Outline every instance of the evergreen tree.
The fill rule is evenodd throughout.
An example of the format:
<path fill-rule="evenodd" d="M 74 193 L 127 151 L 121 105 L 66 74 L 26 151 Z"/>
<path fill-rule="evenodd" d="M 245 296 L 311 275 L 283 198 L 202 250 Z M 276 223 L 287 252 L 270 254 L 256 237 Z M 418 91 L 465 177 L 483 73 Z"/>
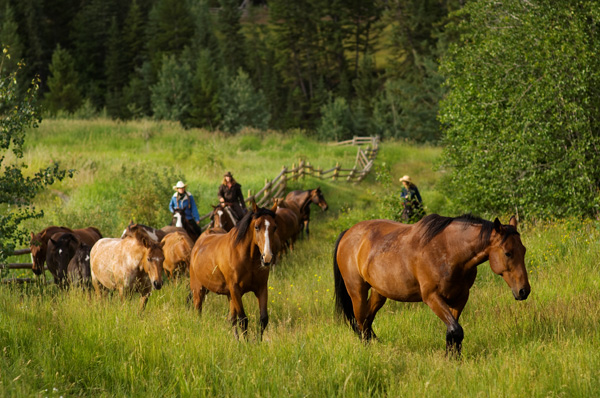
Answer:
<path fill-rule="evenodd" d="M 216 71 L 216 66 L 212 59 L 212 53 L 209 49 L 205 49 L 200 52 L 197 63 L 195 74 L 193 78 L 192 89 L 190 93 L 190 99 L 191 105 L 188 113 L 184 119 L 184 125 L 195 127 L 203 127 L 212 130 L 216 129 L 221 122 L 219 90 L 220 91 L 218 75 Z"/>
<path fill-rule="evenodd" d="M 237 133 L 244 127 L 251 127 L 259 129 L 267 129 L 270 118 L 270 115 L 267 110 L 265 98 L 261 90 L 257 90 L 253 87 L 248 74 L 240 68 L 236 77 L 230 80 L 229 84 L 224 88 L 221 100 L 221 107 L 223 115 L 223 130 L 230 133 Z"/>
<path fill-rule="evenodd" d="M 5 1 L 6 4 L 0 4 L 0 48 L 7 48 L 10 53 L 10 58 L 4 58 L 4 63 L 3 65 L 4 73 L 8 74 L 17 70 L 17 66 L 21 59 L 23 54 L 23 48 L 21 40 L 17 31 L 18 27 L 13 10 L 8 1 Z"/>
<path fill-rule="evenodd" d="M 236 0 L 219 0 L 220 8 L 218 16 L 218 27 L 221 38 L 220 44 L 221 50 L 221 57 L 224 65 L 232 73 L 245 66 L 245 38 L 241 31 L 241 12 L 238 6 L 239 2 Z"/>
<path fill-rule="evenodd" d="M 191 45 L 192 52 L 198 54 L 204 50 L 210 51 L 211 56 L 216 63 L 218 57 L 220 57 L 220 51 L 219 42 L 215 34 L 215 25 L 210 10 L 208 0 L 201 0 L 197 3 L 194 3 L 191 7 L 195 23 L 195 31 Z"/>
<path fill-rule="evenodd" d="M 58 45 L 55 50 L 52 57 L 52 62 L 49 67 L 50 72 L 50 76 L 47 83 L 49 90 L 45 95 L 44 105 L 49 113 L 56 114 L 60 109 L 71 113 L 78 109 L 82 100 L 79 87 L 79 76 L 75 69 L 75 63 L 73 58 L 67 50 Z"/>
<path fill-rule="evenodd" d="M 192 74 L 188 63 L 182 62 L 173 55 L 164 57 L 162 67 L 159 73 L 158 81 L 155 85 L 151 87 L 151 94 L 152 108 L 155 118 L 176 121 L 183 121 L 190 108 L 189 88 L 192 81 Z"/>
<path fill-rule="evenodd" d="M 124 58 L 124 73 L 131 78 L 137 67 L 141 68 L 146 56 L 145 45 L 146 41 L 145 30 L 145 17 L 142 9 L 138 4 L 137 0 L 133 0 L 129 9 L 123 25 L 122 35 Z"/>
<path fill-rule="evenodd" d="M 122 91 L 128 80 L 128 76 L 127 72 L 128 62 L 124 55 L 125 50 L 123 44 L 122 37 L 118 25 L 116 17 L 113 17 L 109 33 L 109 37 L 107 46 L 106 67 L 106 85 L 107 89 L 106 100 L 106 107 L 109 115 L 114 118 L 126 118 L 127 114 L 126 109 L 123 105 Z"/>

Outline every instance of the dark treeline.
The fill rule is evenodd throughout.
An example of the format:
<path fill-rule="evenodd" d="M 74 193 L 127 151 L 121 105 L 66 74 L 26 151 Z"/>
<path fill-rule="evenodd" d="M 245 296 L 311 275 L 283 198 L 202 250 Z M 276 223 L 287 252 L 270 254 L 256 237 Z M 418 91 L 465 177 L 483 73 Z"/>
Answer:
<path fill-rule="evenodd" d="M 285 130 L 298 127 L 313 132 L 326 139 L 340 139 L 359 134 L 379 134 L 384 137 L 406 138 L 420 142 L 438 140 L 440 130 L 435 117 L 442 92 L 438 61 L 450 38 L 443 29 L 448 13 L 460 7 L 461 0 L 271 0 L 267 1 L 209 0 L 0 0 L 0 43 L 9 49 L 11 60 L 4 65 L 2 74 L 16 68 L 17 60 L 24 59 L 25 83 L 36 75 L 41 76 L 43 103 L 46 114 L 83 116 L 103 112 L 115 119 L 147 117 L 180 121 L 184 126 L 217 129 L 233 133 L 245 126 Z"/>

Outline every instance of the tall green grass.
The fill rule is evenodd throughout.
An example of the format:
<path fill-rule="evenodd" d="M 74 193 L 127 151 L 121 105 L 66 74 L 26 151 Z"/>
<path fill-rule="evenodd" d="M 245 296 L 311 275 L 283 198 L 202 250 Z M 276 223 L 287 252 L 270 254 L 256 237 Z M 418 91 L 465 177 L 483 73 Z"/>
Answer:
<path fill-rule="evenodd" d="M 372 176 L 359 186 L 340 182 L 303 181 L 306 186 L 321 184 L 331 208 L 328 212 L 312 211 L 311 239 L 299 240 L 294 251 L 273 268 L 269 281 L 269 324 L 262 342 L 258 342 L 258 304 L 251 293 L 243 297 L 250 324 L 248 341 L 236 341 L 226 319 L 228 305 L 226 297 L 209 294 L 201 317 L 185 303 L 189 290 L 185 280 L 168 282 L 160 291 L 154 291 L 143 314 L 138 313 L 137 299 L 121 301 L 116 294 L 103 299 L 75 290 L 62 292 L 50 285 L 0 286 L 0 396 L 263 396 L 401 396 L 405 397 L 524 396 L 596 396 L 600 391 L 600 267 L 600 224 L 596 221 L 571 220 L 521 225 L 532 292 L 527 301 L 515 302 L 505 282 L 483 263 L 460 321 L 465 331 L 462 359 L 445 358 L 445 326 L 425 304 L 388 302 L 377 315 L 374 326 L 380 340 L 365 346 L 333 312 L 332 248 L 338 233 L 361 219 L 378 217 L 377 197 L 381 193 Z M 328 162 L 332 150 L 301 136 L 286 137 L 276 134 L 251 134 L 230 138 L 168 126 L 151 139 L 162 141 L 177 134 L 202 136 L 224 150 L 247 139 L 246 161 L 267 173 L 268 167 L 259 162 L 276 164 L 279 170 L 283 159 L 261 158 L 266 141 L 275 139 L 274 153 L 288 154 L 287 159 L 303 155 Z M 419 173 L 420 161 L 435 161 L 437 149 L 385 142 L 379 161 L 390 162 L 394 174 L 412 174 L 426 192 L 435 190 L 436 173 L 429 170 Z M 92 160 L 103 165 L 81 184 L 64 182 L 62 188 L 75 198 L 83 187 L 92 192 L 98 182 L 108 183 L 109 169 L 119 170 L 118 149 L 111 149 Z M 222 157 L 223 168 L 231 169 L 245 186 L 265 183 L 245 168 L 236 168 L 238 149 L 232 157 Z M 189 180 L 212 189 L 218 183 L 220 171 L 212 177 L 197 175 L 189 170 L 196 166 L 186 160 L 180 170 Z M 57 121 L 57 131 L 83 131 L 113 124 L 105 121 L 86 123 Z M 128 161 L 145 162 L 157 156 L 151 152 L 128 157 Z M 49 193 L 40 206 L 59 217 Z M 66 145 L 61 154 L 78 160 L 78 155 Z M 136 124 L 114 126 L 129 135 Z M 41 137 L 33 151 L 45 153 Z M 78 213 L 67 204 L 62 214 Z M 349 150 L 348 157 L 352 163 L 355 153 Z"/>

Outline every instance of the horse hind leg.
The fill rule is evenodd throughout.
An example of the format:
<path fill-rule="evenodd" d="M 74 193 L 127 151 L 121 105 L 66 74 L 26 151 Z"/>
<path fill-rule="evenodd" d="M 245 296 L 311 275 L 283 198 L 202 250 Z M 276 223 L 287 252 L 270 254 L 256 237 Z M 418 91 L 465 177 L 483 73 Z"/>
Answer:
<path fill-rule="evenodd" d="M 194 307 L 198 312 L 199 316 L 200 314 L 201 316 L 203 303 L 205 299 L 208 290 L 204 287 L 203 286 L 198 289 L 192 289 L 190 293 L 190 296 L 188 296 L 188 302 L 192 299 Z"/>
<path fill-rule="evenodd" d="M 373 289 L 371 289 L 371 294 L 368 303 L 368 307 L 367 314 L 363 323 L 363 338 L 365 341 L 369 341 L 372 339 L 378 339 L 372 328 L 372 325 L 376 314 L 383 306 L 388 299 L 377 292 Z"/>

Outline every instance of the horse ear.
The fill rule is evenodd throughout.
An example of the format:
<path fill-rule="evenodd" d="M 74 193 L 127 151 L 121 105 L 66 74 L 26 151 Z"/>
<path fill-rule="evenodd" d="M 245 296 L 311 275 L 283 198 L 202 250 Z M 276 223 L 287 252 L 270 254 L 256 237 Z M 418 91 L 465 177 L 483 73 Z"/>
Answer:
<path fill-rule="evenodd" d="M 278 205 L 276 202 L 273 207 L 271 209 L 272 212 L 275 213 L 278 207 Z"/>
<path fill-rule="evenodd" d="M 252 209 L 254 213 L 255 211 L 255 214 L 258 210 L 258 206 L 253 198 L 252 203 Z"/>
<path fill-rule="evenodd" d="M 518 222 L 515 216 L 514 215 L 510 218 L 509 222 L 509 226 L 510 225 L 514 227 L 517 228 L 518 224 Z"/>
<path fill-rule="evenodd" d="M 502 226 L 502 225 L 498 218 L 495 218 L 494 223 L 494 228 L 497 232 L 501 232 Z"/>

